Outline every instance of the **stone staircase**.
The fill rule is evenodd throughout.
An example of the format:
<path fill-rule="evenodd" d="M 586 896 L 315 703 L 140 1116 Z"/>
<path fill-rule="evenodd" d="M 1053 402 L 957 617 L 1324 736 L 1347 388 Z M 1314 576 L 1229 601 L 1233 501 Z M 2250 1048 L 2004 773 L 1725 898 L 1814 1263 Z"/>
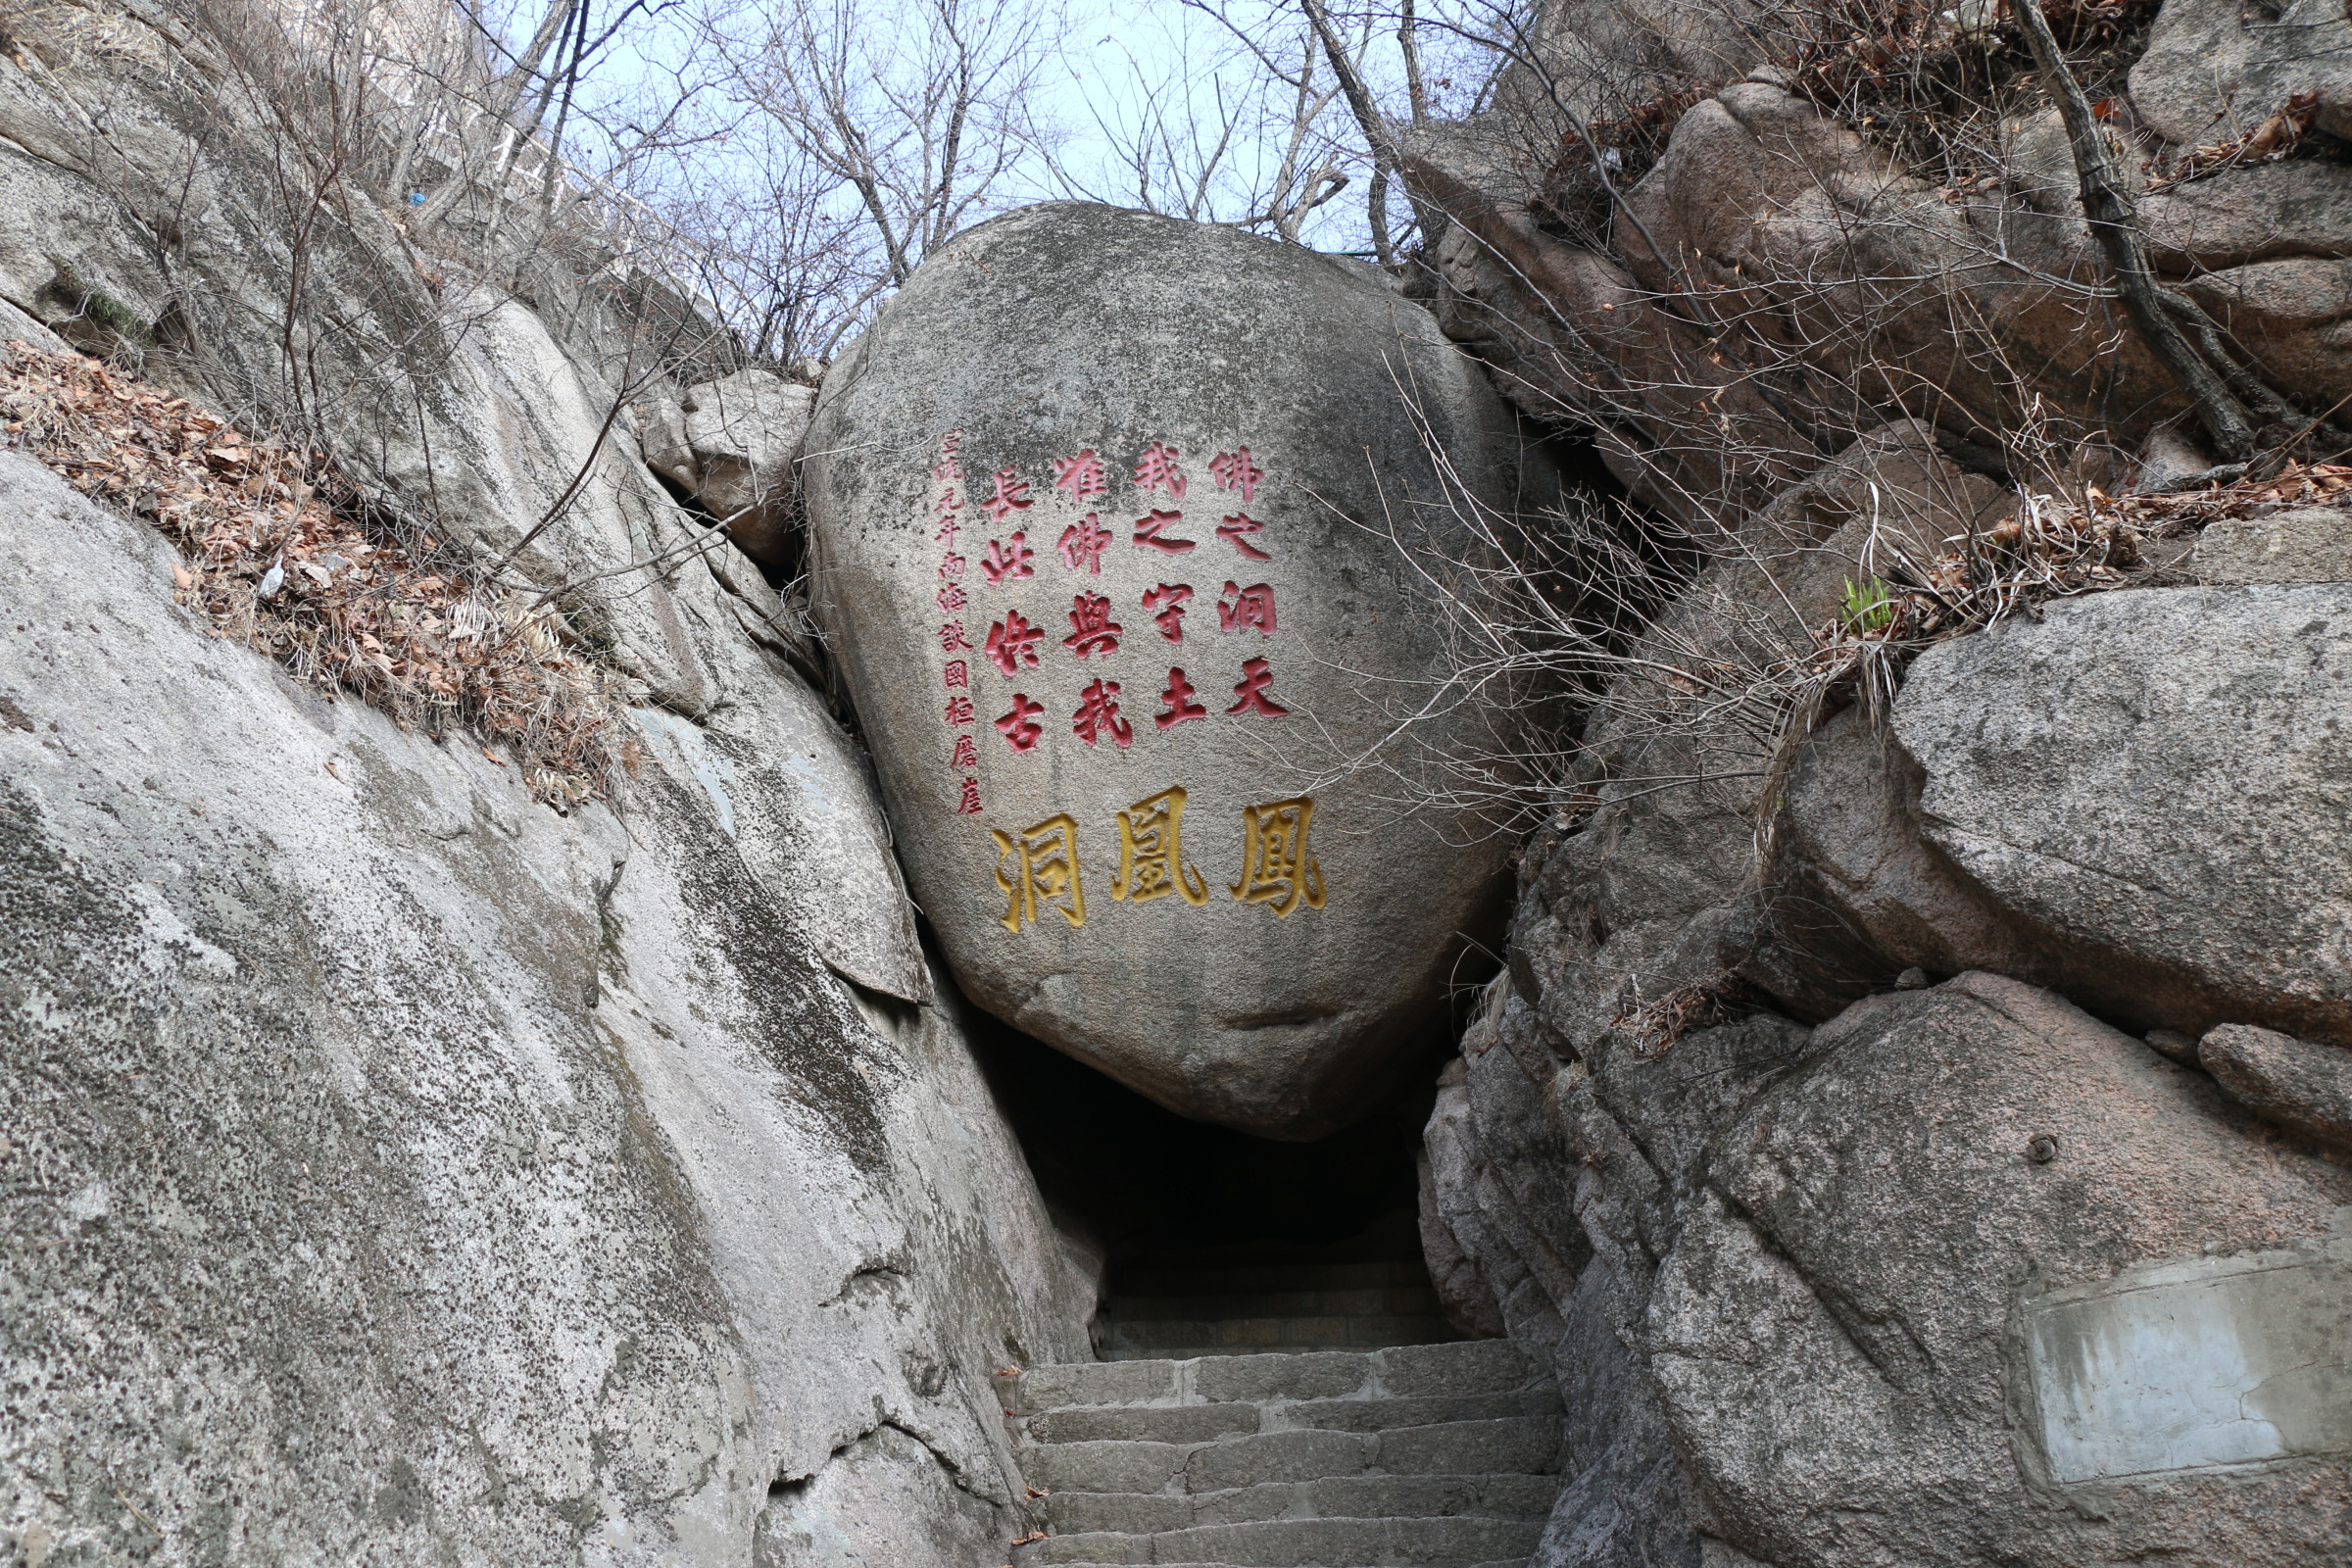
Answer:
<path fill-rule="evenodd" d="M 1206 1355 L 1303 1350 L 1359 1350 L 1441 1342 L 1455 1338 L 1419 1257 L 1404 1259 L 1214 1266 L 1176 1264 L 1124 1270 L 1097 1324 L 1098 1354 L 1108 1360 L 1140 1358 L 1178 1360 Z"/>
<path fill-rule="evenodd" d="M 1037 1367 L 998 1378 L 1020 1459 L 1048 1534 L 1015 1552 L 1021 1565 L 1169 1564 L 1226 1568 L 1461 1568 L 1522 1564 L 1533 1549 L 1559 1487 L 1560 1411 L 1556 1390 L 1502 1340 L 1396 1347 L 1370 1351 L 1222 1355 Z"/>

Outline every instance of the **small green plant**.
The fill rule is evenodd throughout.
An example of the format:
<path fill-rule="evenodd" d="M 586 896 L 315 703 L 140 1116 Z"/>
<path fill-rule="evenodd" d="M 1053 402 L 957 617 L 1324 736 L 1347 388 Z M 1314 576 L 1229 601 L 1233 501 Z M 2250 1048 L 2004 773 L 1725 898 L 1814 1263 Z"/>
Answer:
<path fill-rule="evenodd" d="M 1843 593 L 1844 623 L 1847 631 L 1863 635 L 1886 629 L 1894 620 L 1894 609 L 1886 583 L 1874 574 L 1858 585 L 1850 578 L 1845 579 Z"/>

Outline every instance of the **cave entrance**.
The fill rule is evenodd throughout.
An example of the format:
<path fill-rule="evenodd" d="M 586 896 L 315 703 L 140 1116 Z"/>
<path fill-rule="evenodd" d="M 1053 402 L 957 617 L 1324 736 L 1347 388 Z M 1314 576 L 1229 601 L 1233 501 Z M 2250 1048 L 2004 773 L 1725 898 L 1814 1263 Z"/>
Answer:
<path fill-rule="evenodd" d="M 1415 1155 L 1435 1088 L 1407 1095 L 1352 1127 L 1314 1144 L 1278 1143 L 1182 1117 L 1035 1040 L 988 1019 L 973 1030 L 1003 1103 L 1056 1221 L 1104 1260 L 1092 1338 L 1100 1360 L 1368 1348 L 1456 1341 L 1430 1279 L 1418 1235 Z"/>

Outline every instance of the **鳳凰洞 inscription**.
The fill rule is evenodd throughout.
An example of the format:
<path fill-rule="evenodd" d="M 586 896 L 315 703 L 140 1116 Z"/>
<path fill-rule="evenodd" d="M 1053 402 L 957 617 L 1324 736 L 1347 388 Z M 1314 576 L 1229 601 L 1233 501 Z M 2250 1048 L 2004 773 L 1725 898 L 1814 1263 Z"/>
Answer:
<path fill-rule="evenodd" d="M 1308 842 L 1316 803 L 1306 796 L 1242 807 L 1238 877 L 1226 889 L 1235 902 L 1264 906 L 1281 918 L 1300 907 L 1325 907 L 1324 872 Z M 1077 819 L 1061 811 L 1016 833 L 989 829 L 997 854 L 993 883 L 1007 902 L 1000 924 L 1016 935 L 1047 912 L 1059 912 L 1073 929 L 1087 921 Z M 1116 810 L 1117 865 L 1110 890 L 1113 901 L 1139 905 L 1173 895 L 1197 908 L 1209 903 L 1208 882 L 1187 858 L 1182 825 L 1190 791 L 1173 786 Z"/>

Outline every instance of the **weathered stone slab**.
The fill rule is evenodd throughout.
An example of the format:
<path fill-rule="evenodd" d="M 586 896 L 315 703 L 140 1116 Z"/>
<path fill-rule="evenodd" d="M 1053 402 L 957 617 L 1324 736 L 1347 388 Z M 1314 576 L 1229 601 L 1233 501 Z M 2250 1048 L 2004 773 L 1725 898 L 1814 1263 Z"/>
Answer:
<path fill-rule="evenodd" d="M 2290 509 L 2267 517 L 2224 520 L 2209 525 L 2196 539 L 2191 567 L 2200 581 L 2210 584 L 2317 583 L 2352 581 L 2352 511 L 2339 508 L 2303 507 Z"/>
<path fill-rule="evenodd" d="M 1489 719 L 1470 703 L 1426 719 L 1408 748 L 1385 747 L 1398 718 L 1429 701 L 1446 654 L 1421 565 L 1471 552 L 1459 491 L 1506 505 L 1518 467 L 1502 404 L 1428 317 L 1368 270 L 1222 229 L 1106 208 L 1058 203 L 1015 213 L 964 235 L 930 261 L 828 377 L 806 450 L 819 609 L 872 745 L 912 887 L 964 989 L 990 1010 L 1183 1112 L 1274 1136 L 1314 1137 L 1356 1114 L 1429 1021 L 1467 933 L 1493 917 L 1504 847 L 1460 810 L 1422 807 L 1410 760 L 1428 746 L 1477 751 Z"/>
<path fill-rule="evenodd" d="M 1930 649 L 1914 665 L 1892 712 L 1895 740 L 1918 771 L 1917 835 L 1984 897 L 1947 897 L 1959 884 L 1901 874 L 1928 895 L 1903 899 L 1948 947 L 1941 960 L 1923 943 L 1910 962 L 2001 965 L 2134 1024 L 2200 1034 L 2220 1023 L 2250 1022 L 2339 1047 L 2352 1044 L 2352 838 L 2344 831 L 2352 800 L 2352 587 L 2321 584 L 2167 589 L 2086 596 Z M 1984 929 L 1972 900 L 1992 911 Z"/>
<path fill-rule="evenodd" d="M 2114 1280 L 2051 1293 L 2026 1306 L 2027 1350 L 2037 1408 L 2039 1441 L 2052 1480 L 2066 1484 L 2352 1453 L 2352 1240 L 2321 1250 L 2184 1259 L 2126 1270 Z"/>

